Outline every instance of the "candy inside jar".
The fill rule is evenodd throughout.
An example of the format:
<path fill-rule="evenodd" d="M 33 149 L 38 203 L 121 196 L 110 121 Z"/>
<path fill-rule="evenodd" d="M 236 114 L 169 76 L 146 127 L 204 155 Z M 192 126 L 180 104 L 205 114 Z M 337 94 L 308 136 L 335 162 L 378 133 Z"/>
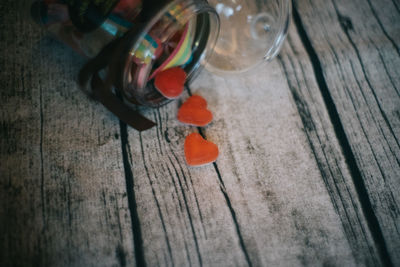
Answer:
<path fill-rule="evenodd" d="M 219 21 L 215 10 L 208 5 L 206 1 L 200 0 L 186 1 L 182 0 L 170 1 L 112 0 L 84 1 L 62 0 L 44 0 L 37 1 L 32 5 L 31 12 L 36 21 L 43 25 L 52 33 L 79 53 L 93 59 L 107 53 L 107 64 L 102 64 L 103 71 L 111 72 L 112 80 L 112 85 L 116 86 L 127 100 L 136 104 L 151 106 L 158 106 L 167 102 L 172 98 L 153 84 L 157 74 L 171 68 L 178 67 L 184 70 L 186 80 L 191 80 L 211 53 L 219 32 Z M 106 51 L 111 44 L 117 41 L 124 44 L 115 44 L 112 51 Z"/>
<path fill-rule="evenodd" d="M 219 22 L 217 16 L 211 8 L 203 2 L 203 5 L 188 5 L 188 2 L 183 2 L 179 4 L 173 3 L 166 6 L 164 10 L 159 13 L 160 17 L 155 17 L 149 25 L 149 29 L 145 29 L 139 37 L 136 43 L 130 51 L 129 56 L 126 61 L 123 78 L 123 88 L 128 98 L 133 97 L 141 103 L 145 103 L 151 106 L 156 106 L 165 103 L 169 99 L 177 97 L 168 95 L 154 85 L 154 81 L 157 75 L 166 70 L 178 67 L 183 69 L 186 74 L 186 79 L 190 80 L 194 78 L 200 68 L 210 56 L 218 35 L 218 29 Z"/>

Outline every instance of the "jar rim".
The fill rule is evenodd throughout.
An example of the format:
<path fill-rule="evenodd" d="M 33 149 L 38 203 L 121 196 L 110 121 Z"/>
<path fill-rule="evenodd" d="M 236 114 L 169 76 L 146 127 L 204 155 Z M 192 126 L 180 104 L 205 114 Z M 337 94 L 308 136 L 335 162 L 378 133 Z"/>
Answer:
<path fill-rule="evenodd" d="M 151 17 L 149 21 L 144 23 L 144 27 L 140 27 L 138 26 L 133 29 L 131 29 L 129 41 L 128 50 L 123 52 L 123 63 L 120 80 L 122 91 L 126 99 L 132 102 L 136 103 L 138 102 L 144 105 L 157 106 L 169 102 L 168 99 L 166 99 L 153 88 L 151 88 L 153 95 L 157 95 L 159 99 L 155 104 L 151 103 L 146 99 L 143 99 L 146 90 L 149 90 L 148 86 L 152 86 L 148 83 L 152 70 L 153 60 L 142 69 L 138 71 L 142 73 L 135 73 L 138 79 L 132 76 L 133 68 L 137 67 L 133 63 L 134 50 L 139 48 L 141 42 L 145 39 L 147 35 L 160 20 L 171 10 L 179 4 L 182 8 L 182 12 L 186 12 L 184 20 L 188 21 L 202 14 L 206 14 L 211 17 L 216 25 L 211 34 L 212 36 L 207 36 L 207 41 L 204 48 L 208 53 L 207 55 L 201 54 L 195 61 L 188 70 L 187 81 L 191 81 L 196 76 L 197 76 L 202 67 L 200 61 L 206 61 L 206 57 L 210 56 L 217 39 L 219 31 L 219 19 L 217 14 L 214 9 L 204 0 L 193 0 L 189 1 L 185 0 L 174 0 L 161 7 L 158 11 L 155 11 L 155 15 Z"/>

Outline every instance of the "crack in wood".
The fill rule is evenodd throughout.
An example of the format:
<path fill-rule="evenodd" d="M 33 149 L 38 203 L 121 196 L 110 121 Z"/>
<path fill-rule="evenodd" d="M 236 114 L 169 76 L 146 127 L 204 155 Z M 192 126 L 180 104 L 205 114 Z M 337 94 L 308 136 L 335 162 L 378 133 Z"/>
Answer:
<path fill-rule="evenodd" d="M 142 135 L 140 132 L 139 135 L 142 159 L 144 163 L 145 172 L 148 179 L 149 183 L 150 184 L 153 197 L 154 198 L 158 213 L 162 226 L 164 233 L 165 239 L 171 262 L 173 263 L 172 251 L 170 243 L 165 224 L 165 221 L 161 211 L 161 207 L 160 206 L 159 201 L 156 195 L 152 180 L 151 180 L 149 171 L 147 166 L 145 163 L 144 149 L 143 144 Z"/>
<path fill-rule="evenodd" d="M 46 221 L 45 217 L 46 211 L 45 207 L 46 203 L 45 203 L 44 182 L 44 169 L 43 142 L 43 132 L 44 128 L 43 123 L 44 125 L 43 110 L 43 102 L 42 87 L 43 86 L 39 85 L 39 94 L 40 108 L 39 112 L 40 112 L 40 138 L 39 142 L 40 152 L 40 176 L 41 174 L 40 181 L 40 193 L 41 197 L 42 215 L 42 222 L 43 224 L 42 233 L 44 233 L 46 226 Z"/>
<path fill-rule="evenodd" d="M 382 108 L 378 98 L 370 81 L 367 74 L 365 69 L 364 64 L 359 51 L 349 33 L 347 28 L 343 26 L 343 30 L 350 43 L 354 50 L 360 63 L 361 69 L 367 83 L 373 95 L 380 112 L 391 133 L 393 136 L 398 147 L 400 147 L 399 141 L 397 140 L 396 135 L 385 113 Z M 336 6 L 333 2 L 339 21 L 342 20 L 343 15 L 341 15 Z M 352 64 L 352 69 L 354 73 L 354 68 Z"/>
<path fill-rule="evenodd" d="M 376 20 L 379 26 L 386 37 L 391 43 L 392 45 L 395 49 L 398 55 L 400 56 L 400 50 L 398 46 L 391 36 L 388 33 L 382 23 L 377 14 L 375 9 L 372 4 L 370 0 L 367 0 L 367 1 L 372 13 Z M 396 3 L 395 6 L 397 7 Z M 336 6 L 335 7 L 336 9 Z"/>
<path fill-rule="evenodd" d="M 183 185 L 182 184 L 181 179 L 179 179 L 179 175 L 177 170 L 175 166 L 173 165 L 172 165 L 174 169 L 179 185 L 184 202 L 186 211 L 188 215 L 189 222 L 193 236 L 197 253 L 200 266 L 202 266 L 202 258 L 200 252 L 197 235 L 196 234 L 194 227 L 191 213 L 189 208 L 188 203 Z M 173 151 L 171 149 L 172 155 L 173 155 L 181 170 L 182 175 L 186 185 L 187 188 L 187 185 L 186 178 L 184 174 L 181 166 L 178 159 Z"/>
<path fill-rule="evenodd" d="M 143 247 L 143 242 L 139 216 L 138 216 L 136 200 L 134 188 L 134 179 L 131 168 L 131 164 L 129 163 L 128 152 L 129 143 L 128 139 L 127 126 L 126 124 L 120 121 L 121 148 L 122 152 L 126 184 L 126 188 L 128 203 L 131 219 L 131 226 L 133 237 L 134 251 L 136 262 L 138 266 L 146 266 L 146 264 Z"/>
<path fill-rule="evenodd" d="M 375 124 L 379 124 L 379 128 L 377 125 L 377 128 L 381 133 L 385 140 L 389 149 L 393 155 L 399 165 L 399 162 L 396 155 L 392 149 L 391 145 L 390 145 L 386 136 L 380 124 L 376 121 L 375 117 L 370 109 L 368 109 Z M 359 80 L 356 77 L 354 66 L 354 65 L 350 60 L 350 64 L 352 72 L 355 78 L 356 83 L 360 89 L 360 91 L 365 101 L 367 101 L 365 96 L 362 90 L 362 87 Z M 379 160 L 378 159 L 374 150 L 372 149 L 371 150 L 371 151 L 379 169 L 383 179 L 386 181 L 386 177 Z M 366 130 L 365 129 L 361 122 L 360 125 L 364 135 L 367 136 Z M 349 92 L 349 96 L 354 107 L 355 100 L 351 95 Z M 361 119 L 357 111 L 356 115 L 359 121 L 361 121 Z M 372 148 L 372 144 L 370 143 L 369 139 L 367 139 L 368 145 Z M 389 157 L 386 152 L 386 148 L 385 153 L 387 157 L 388 159 Z M 384 147 L 383 145 L 382 143 L 382 147 Z"/>
<path fill-rule="evenodd" d="M 195 201 L 197 209 L 199 213 L 199 215 L 200 221 L 205 235 L 206 237 L 206 233 L 204 225 L 203 218 L 200 208 L 196 192 L 194 188 L 190 173 L 189 171 L 189 181 L 192 188 Z M 187 188 L 190 188 L 188 187 L 188 183 L 186 177 L 186 176 L 178 158 L 173 150 L 171 148 L 171 152 L 179 166 L 182 176 L 183 177 Z M 190 215 L 189 211 L 188 214 Z"/>
<path fill-rule="evenodd" d="M 332 182 L 335 190 L 331 189 L 331 184 L 328 180 L 328 172 L 331 177 L 335 177 L 334 173 L 335 173 L 330 164 L 326 164 L 329 162 L 326 149 L 318 133 L 308 106 L 306 102 L 302 100 L 305 96 L 299 96 L 295 88 L 290 79 L 287 67 L 281 55 L 279 55 L 278 60 L 281 64 L 287 80 L 289 88 L 291 91 L 304 126 L 310 125 L 310 129 L 305 130 L 306 137 L 316 161 L 319 170 L 328 192 L 331 198 L 332 203 L 338 215 L 342 214 L 337 202 L 341 202 L 341 209 L 345 212 L 346 223 L 341 216 L 339 216 L 347 236 L 350 235 L 349 228 L 353 239 L 357 239 L 356 233 L 352 223 L 351 216 L 345 206 L 344 198 L 340 189 L 336 181 Z M 342 183 L 346 186 L 346 190 L 354 210 L 356 211 L 357 209 L 347 184 L 343 176 L 343 174 L 336 157 L 335 158 L 335 163 Z M 355 213 L 362 232 L 364 239 L 367 245 L 368 243 L 365 230 L 360 220 L 358 212 Z M 374 264 L 378 265 L 371 247 L 369 244 L 368 249 L 372 259 L 374 260 Z M 316 148 L 321 146 L 324 159 L 322 163 Z M 313 143 L 311 133 L 314 132 L 318 142 L 317 147 Z M 356 244 L 351 239 L 349 241 L 354 249 L 358 249 Z M 294 74 L 298 87 L 300 88 L 300 83 L 295 71 Z M 288 38 L 288 42 L 292 50 L 295 50 L 289 36 Z M 292 68 L 296 69 L 292 60 L 289 56 L 288 59 Z M 302 64 L 299 62 L 302 74 L 305 78 L 305 73 Z M 306 88 L 309 89 L 309 85 L 306 79 L 305 82 Z M 322 118 L 317 109 L 318 118 L 322 121 Z M 326 129 L 322 126 L 323 132 L 327 137 Z M 339 197 L 339 201 L 335 200 L 335 193 Z M 326 172 L 324 165 L 328 165 L 328 169 Z M 295 51 L 292 52 L 296 55 Z"/>
<path fill-rule="evenodd" d="M 240 226 L 238 222 L 235 210 L 233 208 L 231 201 L 227 192 L 221 175 L 217 165 L 214 161 L 213 165 L 219 180 L 220 184 L 220 190 L 224 197 L 232 217 L 239 240 L 240 246 L 244 254 L 247 264 L 251 267 L 252 263 L 247 250 L 241 231 Z"/>
<path fill-rule="evenodd" d="M 314 72 L 315 77 L 321 92 L 324 101 L 327 108 L 330 119 L 333 125 L 334 131 L 341 146 L 345 159 L 350 171 L 356 190 L 358 196 L 360 200 L 362 209 L 366 218 L 373 237 L 379 249 L 380 256 L 383 263 L 387 266 L 393 266 L 386 245 L 378 220 L 374 212 L 360 171 L 358 167 L 352 150 L 346 135 L 337 110 L 324 77 L 320 61 L 315 50 L 312 45 L 307 33 L 303 25 L 302 21 L 295 5 L 293 7 L 293 18 L 297 31 L 310 59 Z"/>
<path fill-rule="evenodd" d="M 180 221 L 182 224 L 182 219 L 181 214 L 183 210 L 182 204 L 180 198 L 179 199 L 179 194 L 177 188 L 176 181 L 175 183 L 174 177 L 169 167 L 167 167 L 167 172 L 168 170 L 169 178 L 170 176 L 174 187 L 174 191 L 177 197 L 176 196 L 179 206 L 179 210 L 178 208 L 175 204 L 175 208 Z M 184 245 L 186 254 L 186 257 L 189 263 L 189 266 L 192 266 L 190 255 L 188 248 L 187 242 L 185 238 L 183 238 Z M 172 161 L 172 160 L 168 154 L 168 158 L 171 163 Z M 186 224 L 184 220 L 184 224 L 186 228 Z M 182 226 L 181 229 L 183 228 Z"/>
<path fill-rule="evenodd" d="M 237 235 L 238 235 L 240 247 L 245 257 L 247 263 L 250 267 L 252 266 L 252 262 L 251 260 L 244 241 L 240 228 L 240 226 L 237 219 L 235 210 L 234 210 L 230 199 L 225 187 L 225 185 L 223 181 L 222 176 L 219 171 L 217 164 L 213 161 L 213 166 L 218 178 L 218 181 L 220 186 L 220 190 L 223 195 L 229 210 L 232 217 L 232 220 L 234 224 Z M 197 129 L 200 135 L 204 138 L 206 138 L 202 128 L 198 127 L 197 128 Z M 191 95 L 192 97 L 192 93 L 190 88 L 187 84 L 185 87 L 190 97 Z"/>

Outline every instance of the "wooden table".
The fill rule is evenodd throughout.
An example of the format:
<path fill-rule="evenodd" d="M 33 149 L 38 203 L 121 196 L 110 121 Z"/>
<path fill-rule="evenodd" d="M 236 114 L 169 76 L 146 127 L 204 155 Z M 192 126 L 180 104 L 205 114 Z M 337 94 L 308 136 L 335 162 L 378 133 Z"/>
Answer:
<path fill-rule="evenodd" d="M 3 0 L 0 4 L 0 78 L 1 82 L 0 135 L 0 266 L 345 266 L 400 266 L 400 0 L 298 0 L 294 2 L 293 20 L 284 48 L 277 58 L 247 76 L 218 77 L 204 71 L 190 88 L 207 98 L 215 120 L 201 132 L 220 147 L 220 155 L 216 163 L 201 167 L 188 167 L 184 161 L 183 146 L 186 135 L 200 130 L 179 123 L 175 118 L 180 101 L 155 109 L 141 109 L 141 113 L 159 123 L 156 128 L 140 133 L 123 124 L 100 104 L 88 98 L 76 85 L 76 76 L 84 61 L 67 47 L 51 39 L 22 12 L 29 0 Z"/>

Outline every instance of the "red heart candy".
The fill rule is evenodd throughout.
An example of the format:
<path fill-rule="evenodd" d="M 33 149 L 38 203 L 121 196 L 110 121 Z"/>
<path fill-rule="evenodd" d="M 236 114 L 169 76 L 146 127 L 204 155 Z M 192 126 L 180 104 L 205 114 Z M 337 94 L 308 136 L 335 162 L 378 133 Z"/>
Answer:
<path fill-rule="evenodd" d="M 204 126 L 211 122 L 213 118 L 212 114 L 207 108 L 207 103 L 205 99 L 198 95 L 194 95 L 189 98 L 180 108 L 177 115 L 178 120 L 184 123 L 199 126 Z"/>
<path fill-rule="evenodd" d="M 160 72 L 155 76 L 154 84 L 157 90 L 164 96 L 168 98 L 176 98 L 180 96 L 183 91 L 185 81 L 187 76 L 185 72 L 182 68 L 178 67 L 173 67 Z"/>
<path fill-rule="evenodd" d="M 184 145 L 184 151 L 187 164 L 191 166 L 198 166 L 213 162 L 217 159 L 219 153 L 217 145 L 211 142 L 206 140 L 198 133 L 192 133 L 187 136 Z"/>
<path fill-rule="evenodd" d="M 186 104 L 202 108 L 206 108 L 207 106 L 207 102 L 204 98 L 199 95 L 193 95 L 186 100 L 184 104 Z"/>

